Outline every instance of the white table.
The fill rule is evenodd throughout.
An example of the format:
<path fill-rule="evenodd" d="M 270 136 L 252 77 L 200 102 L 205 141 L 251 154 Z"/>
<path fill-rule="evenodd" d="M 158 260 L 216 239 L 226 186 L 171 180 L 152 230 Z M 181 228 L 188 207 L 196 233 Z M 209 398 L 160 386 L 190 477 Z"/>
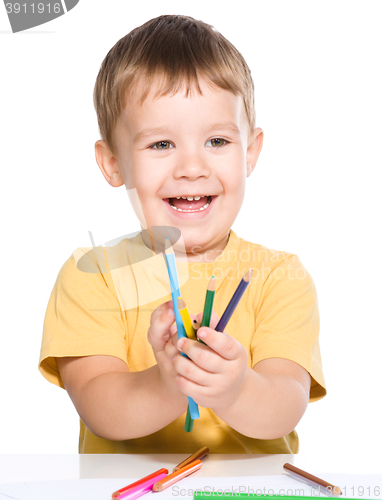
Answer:
<path fill-rule="evenodd" d="M 97 478 L 130 478 L 143 477 L 162 467 L 172 470 L 174 466 L 185 459 L 188 455 L 121 455 L 117 454 L 63 455 L 31 455 L 0 455 L 0 484 L 28 481 L 63 480 Z M 333 453 L 328 452 L 328 461 L 324 463 L 320 460 L 314 461 L 314 457 L 305 457 L 300 455 L 210 455 L 203 459 L 202 475 L 206 477 L 239 476 L 275 475 L 284 473 L 283 464 L 288 462 L 319 477 L 320 472 L 370 473 L 374 474 L 382 472 L 382 466 L 373 460 L 368 464 L 367 457 L 362 459 L 356 454 L 347 458 L 348 462 Z M 363 469 L 359 469 L 361 463 L 365 464 Z"/>

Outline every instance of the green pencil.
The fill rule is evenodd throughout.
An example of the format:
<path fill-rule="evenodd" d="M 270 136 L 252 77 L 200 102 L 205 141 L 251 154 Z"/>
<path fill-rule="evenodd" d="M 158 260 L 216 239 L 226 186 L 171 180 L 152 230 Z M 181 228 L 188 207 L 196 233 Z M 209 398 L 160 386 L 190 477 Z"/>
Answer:
<path fill-rule="evenodd" d="M 191 432 L 193 428 L 194 421 L 191 417 L 190 413 L 190 409 L 188 405 L 187 411 L 185 425 L 184 430 L 187 432 Z"/>
<path fill-rule="evenodd" d="M 209 327 L 214 300 L 216 288 L 215 277 L 213 275 L 208 284 L 206 294 L 203 313 L 202 321 L 200 327 L 206 326 Z M 202 340 L 198 339 L 200 342 L 204 343 Z"/>
<path fill-rule="evenodd" d="M 208 491 L 194 490 L 194 500 L 207 500 L 213 498 L 217 498 L 227 500 L 294 500 L 311 500 L 315 498 L 315 496 L 301 496 L 297 495 L 293 496 L 284 495 L 265 495 L 259 494 L 253 493 L 245 493 L 231 492 L 228 488 L 224 491 L 220 490 L 216 491 Z M 341 499 L 344 500 L 351 500 L 346 498 Z M 259 489 L 259 491 L 263 491 L 263 489 Z"/>

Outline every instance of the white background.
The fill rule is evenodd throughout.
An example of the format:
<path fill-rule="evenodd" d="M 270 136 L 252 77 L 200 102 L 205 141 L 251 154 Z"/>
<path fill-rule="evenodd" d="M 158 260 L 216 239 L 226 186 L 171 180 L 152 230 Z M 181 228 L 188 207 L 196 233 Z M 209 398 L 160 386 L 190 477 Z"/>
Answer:
<path fill-rule="evenodd" d="M 129 206 L 125 189 L 109 187 L 94 160 L 94 142 L 100 137 L 92 101 L 93 86 L 103 58 L 119 39 L 148 20 L 162 14 L 186 14 L 213 25 L 240 50 L 251 68 L 255 86 L 257 123 L 265 132 L 264 147 L 254 174 L 248 180 L 246 199 L 233 229 L 242 238 L 273 248 L 296 253 L 313 277 L 318 291 L 321 320 L 321 346 L 328 396 L 310 405 L 298 428 L 301 454 L 321 460 L 321 469 L 336 472 L 381 472 L 380 388 L 381 372 L 381 217 L 380 188 L 382 164 L 381 1 L 241 1 L 168 1 L 83 0 L 65 16 L 25 32 L 12 35 L 4 7 L 0 4 L 0 48 L 1 234 L 2 296 L 0 370 L 1 380 L 0 425 L 0 453 L 77 453 L 79 424 L 77 413 L 65 391 L 47 382 L 37 370 L 45 309 L 60 267 L 77 246 L 90 246 L 88 231 L 92 231 L 97 244 L 140 228 Z M 366 468 L 364 457 L 370 457 Z"/>

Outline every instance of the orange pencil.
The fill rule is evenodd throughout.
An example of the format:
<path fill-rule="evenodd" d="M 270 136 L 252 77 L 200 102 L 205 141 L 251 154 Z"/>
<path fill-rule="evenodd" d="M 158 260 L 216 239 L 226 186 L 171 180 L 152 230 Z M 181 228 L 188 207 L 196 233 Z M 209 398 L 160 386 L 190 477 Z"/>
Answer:
<path fill-rule="evenodd" d="M 167 476 L 154 484 L 153 491 L 156 492 L 162 491 L 180 480 L 199 470 L 202 466 L 201 460 L 197 460 L 192 462 L 188 465 Z"/>
<path fill-rule="evenodd" d="M 187 458 L 175 467 L 174 466 L 173 472 L 174 472 L 197 460 L 200 460 L 209 453 L 209 448 L 205 446 L 200 449 L 196 452 Z"/>

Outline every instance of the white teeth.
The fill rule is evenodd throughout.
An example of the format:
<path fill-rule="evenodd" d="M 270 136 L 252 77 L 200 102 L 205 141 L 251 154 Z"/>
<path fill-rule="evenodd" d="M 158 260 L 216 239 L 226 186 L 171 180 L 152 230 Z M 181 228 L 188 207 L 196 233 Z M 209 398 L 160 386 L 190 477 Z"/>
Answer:
<path fill-rule="evenodd" d="M 203 195 L 199 196 L 195 196 L 181 197 L 176 197 L 176 199 L 181 199 L 179 198 L 186 199 L 189 201 L 198 200 L 202 197 L 206 196 L 207 195 Z"/>
<path fill-rule="evenodd" d="M 211 198 L 209 198 L 209 200 L 204 206 L 199 209 L 189 210 L 182 209 L 175 207 L 170 201 L 170 206 L 175 210 L 183 212 L 194 212 L 201 211 L 205 210 L 209 206 L 211 202 Z M 186 198 L 182 197 L 184 199 L 188 199 L 190 198 Z M 200 197 L 197 198 L 200 199 Z M 195 198 L 196 200 L 196 197 Z"/>

